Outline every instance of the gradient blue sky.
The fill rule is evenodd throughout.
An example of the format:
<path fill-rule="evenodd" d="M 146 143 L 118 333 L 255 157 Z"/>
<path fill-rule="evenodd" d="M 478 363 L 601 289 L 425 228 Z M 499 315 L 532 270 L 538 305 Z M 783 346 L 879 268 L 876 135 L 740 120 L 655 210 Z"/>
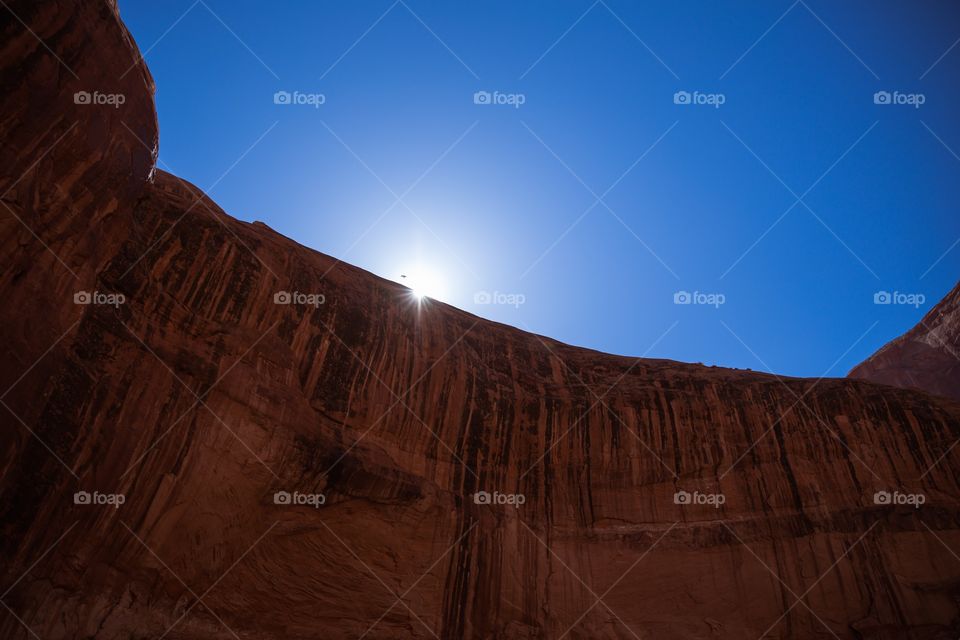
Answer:
<path fill-rule="evenodd" d="M 960 82 L 960 9 L 951 1 L 753 2 L 502 1 L 455 3 L 418 0 L 332 1 L 120 0 L 120 8 L 157 81 L 162 166 L 194 182 L 240 220 L 258 220 L 310 247 L 393 279 L 419 269 L 443 280 L 441 299 L 479 315 L 598 350 L 808 376 L 839 375 L 919 320 L 955 283 L 960 265 L 960 157 Z M 881 290 L 924 294 L 923 305 L 875 305 L 874 293 Z M 676 291 L 721 293 L 723 306 L 673 304 Z M 274 104 L 276 91 L 324 94 L 322 106 Z M 674 104 L 676 91 L 724 94 L 722 106 Z M 477 90 L 524 95 L 522 106 L 474 104 Z M 921 107 L 873 103 L 876 91 L 924 95 Z M 521 306 L 476 304 L 477 291 L 524 295 Z"/>

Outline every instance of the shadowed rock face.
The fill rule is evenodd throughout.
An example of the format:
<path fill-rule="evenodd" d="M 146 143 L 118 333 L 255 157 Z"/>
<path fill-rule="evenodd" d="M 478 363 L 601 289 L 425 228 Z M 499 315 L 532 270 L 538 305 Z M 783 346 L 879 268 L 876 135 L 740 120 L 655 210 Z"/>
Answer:
<path fill-rule="evenodd" d="M 181 179 L 152 169 L 157 135 L 151 81 L 111 4 L 100 2 L 20 3 L 9 6 L 63 61 L 63 65 L 6 11 L 2 16 L 3 147 L 0 286 L 4 357 L 0 369 L 4 422 L 0 463 L 0 638 L 200 639 L 401 638 L 955 638 L 960 630 L 960 543 L 957 475 L 960 404 L 924 394 L 855 380 L 805 380 L 593 352 L 496 324 L 431 300 L 418 307 L 403 287 L 298 245 L 258 223 L 239 223 Z M 83 88 L 110 93 L 114 86 L 128 98 L 121 107 L 74 104 L 72 95 Z M 75 291 L 100 292 L 93 304 L 73 304 Z"/>
<path fill-rule="evenodd" d="M 916 388 L 960 401 L 960 282 L 956 287 L 921 320 L 919 324 L 905 334 L 888 343 L 873 355 L 850 372 L 849 377 L 864 379 L 905 388 Z"/>

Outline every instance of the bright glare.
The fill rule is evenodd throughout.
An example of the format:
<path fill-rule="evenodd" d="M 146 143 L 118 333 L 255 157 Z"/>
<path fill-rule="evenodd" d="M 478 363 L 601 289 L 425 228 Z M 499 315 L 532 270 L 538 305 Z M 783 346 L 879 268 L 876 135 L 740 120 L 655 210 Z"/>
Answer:
<path fill-rule="evenodd" d="M 443 280 L 435 270 L 427 269 L 421 267 L 402 274 L 400 282 L 404 284 L 410 288 L 414 297 L 419 301 L 425 298 L 430 298 L 440 300 L 444 298 L 446 292 Z"/>

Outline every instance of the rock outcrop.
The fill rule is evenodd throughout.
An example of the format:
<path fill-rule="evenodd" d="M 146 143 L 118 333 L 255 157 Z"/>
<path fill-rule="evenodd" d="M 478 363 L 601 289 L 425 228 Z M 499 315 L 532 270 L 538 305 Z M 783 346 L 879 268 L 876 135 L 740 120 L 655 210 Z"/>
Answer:
<path fill-rule="evenodd" d="M 960 282 L 948 295 L 928 312 L 919 324 L 903 335 L 888 343 L 865 361 L 850 371 L 849 376 L 904 388 L 915 388 L 960 401 Z"/>
<path fill-rule="evenodd" d="M 0 289 L 3 336 L 0 483 L 0 637 L 49 639 L 564 638 L 955 638 L 960 631 L 960 506 L 957 470 L 960 404 L 923 393 L 849 379 L 808 380 L 597 353 L 493 323 L 432 300 L 418 305 L 405 288 L 296 244 L 264 226 L 233 220 L 191 184 L 153 168 L 157 132 L 150 77 L 111 2 L 88 0 L 37 3 L 19 0 L 0 10 L 3 148 Z M 126 95 L 123 105 L 74 103 L 77 91 Z"/>

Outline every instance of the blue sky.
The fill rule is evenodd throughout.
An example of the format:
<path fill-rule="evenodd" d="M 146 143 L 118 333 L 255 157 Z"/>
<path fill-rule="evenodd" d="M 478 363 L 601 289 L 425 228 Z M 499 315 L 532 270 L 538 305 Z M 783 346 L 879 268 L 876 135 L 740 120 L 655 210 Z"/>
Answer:
<path fill-rule="evenodd" d="M 419 0 L 297 1 L 194 0 L 120 0 L 120 8 L 157 81 L 162 166 L 194 182 L 238 219 L 261 221 L 303 244 L 389 278 L 417 277 L 430 294 L 473 313 L 575 344 L 605 351 L 809 376 L 840 375 L 916 322 L 956 283 L 959 263 L 960 121 L 954 116 L 960 97 L 960 9 L 951 2 L 822 1 L 640 3 L 611 0 L 450 3 Z M 874 304 L 879 291 L 903 293 L 890 304 Z M 278 91 L 300 104 L 275 103 Z"/>

